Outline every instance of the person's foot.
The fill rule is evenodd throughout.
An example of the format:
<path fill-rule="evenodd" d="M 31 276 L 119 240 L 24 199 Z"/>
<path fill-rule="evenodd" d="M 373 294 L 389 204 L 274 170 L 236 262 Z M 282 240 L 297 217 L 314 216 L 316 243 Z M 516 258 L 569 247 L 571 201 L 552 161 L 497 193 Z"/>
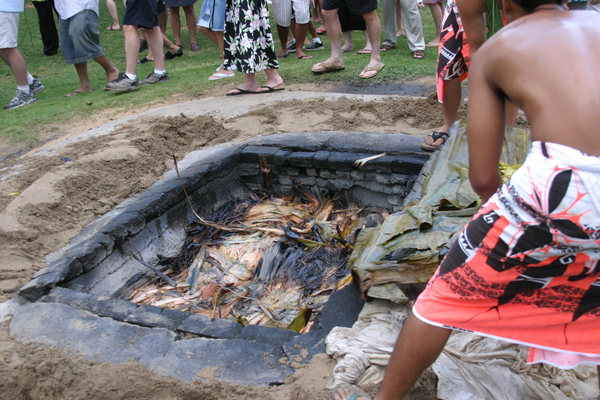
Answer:
<path fill-rule="evenodd" d="M 169 76 L 168 76 L 167 72 L 162 73 L 164 74 L 159 74 L 152 72 L 152 73 L 148 75 L 145 79 L 139 82 L 139 86 L 158 83 L 161 82 L 165 82 L 170 80 Z"/>
<path fill-rule="evenodd" d="M 287 57 L 288 57 L 289 53 L 281 53 L 277 55 L 277 59 L 283 59 Z"/>
<path fill-rule="evenodd" d="M 119 31 L 121 31 L 121 27 L 117 24 L 118 25 L 111 25 L 106 28 L 106 30 Z"/>
<path fill-rule="evenodd" d="M 321 50 L 325 49 L 324 45 L 323 44 L 320 39 L 321 38 L 314 38 L 308 45 L 304 46 L 304 50 Z M 344 51 L 343 49 L 342 47 L 342 51 Z"/>
<path fill-rule="evenodd" d="M 216 72 L 207 79 L 210 81 L 215 80 L 219 80 L 224 78 L 231 77 L 235 76 L 235 72 L 224 69 L 223 65 L 221 64 L 216 70 Z"/>
<path fill-rule="evenodd" d="M 90 86 L 90 88 L 83 89 L 85 88 L 79 88 L 70 93 L 67 94 L 66 97 L 72 97 L 78 94 L 90 92 L 94 91 Z"/>
<path fill-rule="evenodd" d="M 421 149 L 428 151 L 433 151 L 438 149 L 449 139 L 449 134 L 443 130 L 445 128 L 440 128 L 440 130 L 435 131 L 426 137 L 425 137 L 424 141 L 421 145 Z"/>
<path fill-rule="evenodd" d="M 314 57 L 309 55 L 308 55 L 304 53 L 300 54 L 297 54 L 296 59 L 311 59 Z"/>
<path fill-rule="evenodd" d="M 266 81 L 262 87 L 252 89 L 256 92 L 271 91 L 276 88 L 282 85 L 283 85 L 284 81 L 278 74 L 275 78 L 271 78 Z"/>
<path fill-rule="evenodd" d="M 45 89 L 45 87 L 38 79 L 34 77 L 33 80 L 33 81 L 29 86 L 31 93 L 34 95 L 40 92 Z"/>
<path fill-rule="evenodd" d="M 364 48 L 360 50 L 356 53 L 359 54 L 370 54 L 372 53 L 372 49 L 368 48 Z"/>
<path fill-rule="evenodd" d="M 404 35 L 404 31 L 403 30 L 399 30 L 396 32 L 396 36 L 399 37 L 403 36 Z"/>
<path fill-rule="evenodd" d="M 107 71 L 107 82 L 110 82 L 118 78 L 120 73 L 119 69 L 115 67 L 114 67 L 109 71 Z"/>
<path fill-rule="evenodd" d="M 363 391 L 363 390 L 356 386 L 345 383 L 343 383 L 333 388 L 332 400 L 359 400 L 357 399 L 365 400 L 369 400 L 372 398 Z"/>
<path fill-rule="evenodd" d="M 165 58 L 166 60 L 170 60 L 176 58 L 176 57 L 180 57 L 183 55 L 183 51 L 181 47 L 178 47 L 177 50 L 170 50 L 165 53 Z"/>
<path fill-rule="evenodd" d="M 433 40 L 429 42 L 426 45 L 426 47 L 438 47 L 439 45 L 439 40 Z"/>
<path fill-rule="evenodd" d="M 415 50 L 412 55 L 412 58 L 417 59 L 424 59 L 425 56 L 425 52 L 422 50 Z"/>
<path fill-rule="evenodd" d="M 366 79 L 371 78 L 377 75 L 385 66 L 385 64 L 383 63 L 371 64 L 367 65 L 359 75 L 360 78 Z"/>
<path fill-rule="evenodd" d="M 393 45 L 385 44 L 380 47 L 380 51 L 389 51 L 395 49 L 396 49 L 396 45 Z"/>
<path fill-rule="evenodd" d="M 200 50 L 200 46 L 196 43 L 191 43 L 190 48 L 191 51 L 198 51 Z"/>
<path fill-rule="evenodd" d="M 354 50 L 353 46 L 347 46 L 345 45 L 341 47 L 341 51 L 344 53 L 346 52 L 350 52 L 354 51 Z"/>
<path fill-rule="evenodd" d="M 138 79 L 136 78 L 133 80 L 128 77 L 125 73 L 120 73 L 117 79 L 107 83 L 105 86 L 105 90 L 118 91 L 135 91 L 139 89 Z"/>
<path fill-rule="evenodd" d="M 36 101 L 36 99 L 31 91 L 27 92 L 17 89 L 15 94 L 9 103 L 4 106 L 4 109 L 11 109 L 18 108 Z"/>

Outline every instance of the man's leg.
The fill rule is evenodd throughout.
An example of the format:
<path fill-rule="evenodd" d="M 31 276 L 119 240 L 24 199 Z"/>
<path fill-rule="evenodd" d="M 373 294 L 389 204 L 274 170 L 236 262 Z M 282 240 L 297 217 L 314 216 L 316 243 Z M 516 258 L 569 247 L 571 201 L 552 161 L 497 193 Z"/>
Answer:
<path fill-rule="evenodd" d="M 384 31 L 384 39 L 382 43 L 382 47 L 386 50 L 392 49 L 396 48 L 397 37 L 396 32 L 396 0 L 381 0 L 382 8 Z M 379 47 L 379 42 L 372 42 L 374 46 Z M 416 7 L 416 0 L 415 5 Z"/>
<path fill-rule="evenodd" d="M 451 330 L 430 325 L 420 320 L 411 313 L 407 318 L 401 331 L 388 364 L 385 375 L 377 395 L 373 400 L 395 400 L 402 399 L 408 392 L 426 368 L 430 366 L 437 358 L 443 349 L 451 333 Z M 333 400 L 347 400 L 352 393 L 362 393 L 360 389 L 345 385 L 339 390 L 334 392 Z"/>
<path fill-rule="evenodd" d="M 198 51 L 200 49 L 197 43 L 196 32 L 196 19 L 193 5 L 188 6 L 184 6 L 183 8 L 190 37 L 190 50 L 194 51 Z"/>
<path fill-rule="evenodd" d="M 281 47 L 281 50 L 279 54 L 278 53 L 278 58 L 282 58 L 287 56 L 288 54 L 288 50 L 287 45 L 289 34 L 289 27 L 287 26 L 283 26 L 279 24 L 276 24 L 277 28 L 277 31 Z"/>
<path fill-rule="evenodd" d="M 381 23 L 375 9 L 373 11 L 363 14 L 367 27 L 367 35 L 369 36 L 369 40 L 372 45 L 372 49 L 369 63 L 363 72 L 359 75 L 364 78 L 369 78 L 377 75 L 384 65 L 381 61 L 380 54 L 380 49 L 377 44 L 381 42 Z"/>
<path fill-rule="evenodd" d="M 420 320 L 411 313 L 407 318 L 401 331 L 388 365 L 385 376 L 375 400 L 394 399 L 400 399 L 404 397 L 424 371 L 428 367 L 434 362 L 442 351 L 451 333 L 451 330 L 430 325 Z"/>
<path fill-rule="evenodd" d="M 105 55 L 102 56 L 94 58 L 95 61 L 102 66 L 106 73 L 107 77 L 107 82 L 109 82 L 113 80 L 118 78 L 119 72 L 118 68 L 115 67 L 108 59 Z"/>
<path fill-rule="evenodd" d="M 137 55 L 139 51 L 139 39 L 137 31 L 138 27 L 134 25 L 123 25 L 125 46 L 126 66 L 126 74 L 131 75 L 136 75 L 137 63 Z M 147 39 L 148 34 L 146 31 L 146 39 L 149 43 L 148 37 Z M 161 48 L 158 54 L 163 53 Z"/>
<path fill-rule="evenodd" d="M 4 61 L 11 69 L 15 77 L 18 86 L 23 86 L 28 85 L 27 70 L 26 63 L 18 48 L 14 47 L 15 48 L 10 48 L 0 49 L 0 56 Z"/>
<path fill-rule="evenodd" d="M 180 47 L 182 44 L 180 35 L 181 31 L 181 24 L 180 20 L 179 7 L 168 7 L 169 11 L 170 21 L 173 34 L 175 38 L 175 44 Z"/>
<path fill-rule="evenodd" d="M 148 45 L 153 54 L 161 54 L 162 50 L 163 42 L 163 35 L 161 31 L 159 26 L 156 26 L 151 29 L 146 29 L 146 34 L 148 42 Z M 165 71 L 165 64 L 164 57 L 155 57 L 154 62 L 155 66 L 155 70 Z"/>
<path fill-rule="evenodd" d="M 443 81 L 444 89 L 444 97 L 441 105 L 443 116 L 443 125 L 435 130 L 437 132 L 449 133 L 449 128 L 458 118 L 458 111 L 462 98 L 462 90 L 460 78 L 456 78 Z M 431 136 L 427 136 L 424 141 L 425 144 L 429 146 L 440 147 L 445 141 L 445 139 L 441 138 L 434 140 Z"/>
<path fill-rule="evenodd" d="M 67 97 L 70 97 L 76 93 L 89 92 L 93 91 L 89 79 L 87 67 L 87 63 L 83 64 L 74 64 L 77 73 L 80 81 L 80 85 L 74 92 L 67 94 Z"/>
<path fill-rule="evenodd" d="M 303 58 L 305 59 L 310 58 L 314 58 L 311 56 L 307 56 L 303 49 L 303 48 L 308 28 L 308 24 L 304 24 L 296 23 L 295 35 L 296 41 L 296 58 Z"/>
<path fill-rule="evenodd" d="M 331 54 L 329 58 L 324 62 L 315 64 L 312 68 L 314 72 L 319 73 L 331 67 L 344 67 L 341 46 L 341 25 L 338 16 L 338 9 L 328 10 L 322 9 L 322 15 L 324 19 L 324 22 L 327 28 L 327 33 L 330 40 Z"/>

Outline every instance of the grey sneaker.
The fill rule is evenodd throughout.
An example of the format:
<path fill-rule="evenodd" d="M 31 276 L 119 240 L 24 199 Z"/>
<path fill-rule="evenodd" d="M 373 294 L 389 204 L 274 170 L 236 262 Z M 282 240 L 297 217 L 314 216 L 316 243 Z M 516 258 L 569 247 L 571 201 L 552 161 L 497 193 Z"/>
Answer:
<path fill-rule="evenodd" d="M 296 40 L 294 37 L 287 45 L 287 49 L 289 53 L 295 53 L 296 51 Z"/>
<path fill-rule="evenodd" d="M 45 89 L 45 87 L 38 79 L 34 78 L 32 84 L 29 85 L 31 91 L 34 95 L 40 92 Z"/>
<path fill-rule="evenodd" d="M 122 91 L 135 91 L 139 89 L 139 86 L 137 78 L 134 80 L 129 79 L 125 73 L 120 73 L 117 79 L 110 82 L 105 85 L 105 90 Z"/>
<path fill-rule="evenodd" d="M 31 92 L 25 92 L 17 89 L 15 94 L 9 103 L 4 106 L 4 109 L 11 109 L 20 107 L 31 103 L 37 100 Z"/>
<path fill-rule="evenodd" d="M 322 42 L 313 40 L 309 45 L 304 46 L 304 49 L 307 50 L 321 50 L 325 49 L 325 48 Z"/>
<path fill-rule="evenodd" d="M 149 75 L 143 80 L 139 83 L 140 86 L 150 84 L 154 84 L 156 83 L 169 81 L 170 79 L 167 73 L 165 72 L 164 74 L 160 75 L 154 72 Z"/>

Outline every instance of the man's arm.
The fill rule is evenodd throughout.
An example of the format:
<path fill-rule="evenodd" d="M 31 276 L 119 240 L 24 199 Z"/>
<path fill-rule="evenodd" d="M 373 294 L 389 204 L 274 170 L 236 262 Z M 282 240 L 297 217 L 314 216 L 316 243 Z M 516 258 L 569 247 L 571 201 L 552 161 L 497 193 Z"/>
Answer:
<path fill-rule="evenodd" d="M 500 58 L 493 55 L 498 54 L 498 49 L 492 49 L 486 45 L 481 50 L 472 64 L 469 73 L 469 100 L 467 116 L 467 132 L 469 159 L 469 174 L 470 182 L 475 192 L 485 201 L 500 187 L 501 183 L 499 168 L 499 162 L 504 138 L 505 126 L 505 96 L 495 84 L 494 78 L 498 76 L 498 72 L 502 64 Z"/>
<path fill-rule="evenodd" d="M 484 42 L 485 40 L 485 29 L 486 29 L 484 16 L 485 10 L 485 0 L 456 0 L 457 5 L 469 46 L 471 59 Z"/>

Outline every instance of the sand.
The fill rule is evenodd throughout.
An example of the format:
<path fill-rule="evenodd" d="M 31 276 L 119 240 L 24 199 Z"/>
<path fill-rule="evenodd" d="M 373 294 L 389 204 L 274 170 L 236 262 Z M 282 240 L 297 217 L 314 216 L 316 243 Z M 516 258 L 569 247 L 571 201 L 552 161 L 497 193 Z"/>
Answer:
<path fill-rule="evenodd" d="M 241 142 L 253 136 L 287 132 L 339 131 L 356 132 L 402 132 L 423 137 L 442 124 L 440 106 L 433 96 L 413 97 L 390 96 L 382 101 L 366 102 L 345 98 L 332 101 L 319 99 L 286 101 L 260 107 L 244 115 L 233 118 L 207 115 L 138 118 L 109 134 L 70 144 L 68 140 L 96 126 L 144 111 L 152 107 L 119 113 L 105 112 L 66 122 L 58 131 L 50 127 L 39 134 L 40 144 L 30 149 L 4 143 L 0 145 L 0 208 L 0 302 L 5 302 L 44 265 L 46 255 L 61 248 L 85 226 L 130 196 L 149 187 L 165 172 L 173 167 L 172 154 L 180 159 L 193 150 L 226 142 Z M 240 387 L 211 380 L 197 384 L 185 384 L 175 378 L 160 376 L 147 370 L 143 365 L 132 362 L 117 365 L 90 361 L 69 354 L 66 350 L 18 342 L 9 336 L 9 317 L 0 325 L 0 397 L 8 399 L 187 399 L 329 399 L 330 393 L 326 386 L 335 362 L 325 355 L 319 355 L 287 379 L 284 385 L 269 387 Z M 434 398 L 435 376 L 426 375 L 412 398 L 419 399 Z M 328 86 L 287 85 L 287 91 L 327 91 Z M 31 156 L 41 150 L 57 143 L 66 144 L 50 156 Z M 185 103 L 195 99 L 181 96 L 169 99 L 168 103 Z M 431 79 L 419 81 L 428 88 L 433 84 Z M 207 97 L 223 94 L 211 92 Z M 371 394 L 375 388 L 366 388 Z"/>

